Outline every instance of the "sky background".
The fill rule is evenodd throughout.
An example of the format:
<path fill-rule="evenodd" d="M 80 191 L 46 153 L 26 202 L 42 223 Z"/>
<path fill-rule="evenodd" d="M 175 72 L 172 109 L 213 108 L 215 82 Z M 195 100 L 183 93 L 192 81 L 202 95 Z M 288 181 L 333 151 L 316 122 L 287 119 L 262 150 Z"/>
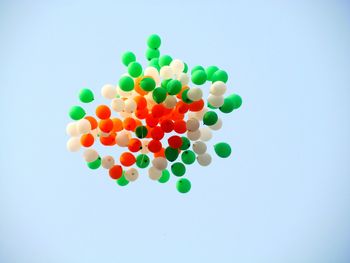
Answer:
<path fill-rule="evenodd" d="M 0 263 L 147 262 L 296 263 L 350 263 L 350 87 L 350 5 L 345 1 L 173 1 L 15 1 L 0 1 L 0 110 L 1 114 L 0 177 Z M 215 133 L 210 145 L 220 141 L 230 142 L 233 152 L 229 160 L 214 156 L 210 167 L 191 166 L 186 174 L 192 182 L 191 192 L 184 196 L 176 191 L 174 177 L 165 185 L 149 180 L 145 170 L 137 181 L 123 188 L 110 179 L 105 170 L 89 171 L 80 153 L 71 153 L 66 150 L 65 126 L 69 121 L 68 108 L 78 102 L 77 93 L 83 87 L 90 87 L 100 98 L 100 88 L 107 83 L 116 83 L 125 70 L 120 61 L 120 55 L 127 50 L 133 50 L 141 62 L 145 64 L 146 37 L 153 32 L 163 38 L 161 53 L 185 60 L 190 65 L 217 65 L 229 72 L 228 91 L 240 94 L 244 102 L 241 109 L 223 117 L 223 129 Z"/>

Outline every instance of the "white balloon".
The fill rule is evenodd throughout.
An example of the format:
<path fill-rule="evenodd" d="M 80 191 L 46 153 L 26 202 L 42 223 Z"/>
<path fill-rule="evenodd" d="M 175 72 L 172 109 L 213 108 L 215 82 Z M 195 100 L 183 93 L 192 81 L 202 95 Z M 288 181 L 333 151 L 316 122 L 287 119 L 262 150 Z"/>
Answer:
<path fill-rule="evenodd" d="M 125 104 L 124 111 L 128 113 L 132 113 L 136 111 L 137 104 L 136 103 L 134 99 L 130 98 L 126 100 L 125 99 Z"/>
<path fill-rule="evenodd" d="M 160 75 L 162 79 L 169 79 L 173 77 L 174 73 L 171 67 L 169 66 L 163 66 L 160 70 Z"/>
<path fill-rule="evenodd" d="M 117 94 L 117 90 L 116 86 L 115 86 L 111 84 L 107 84 L 102 87 L 101 92 L 102 96 L 107 99 L 111 99 L 115 98 Z"/>
<path fill-rule="evenodd" d="M 198 129 L 200 125 L 199 121 L 198 120 L 194 118 L 189 118 L 191 119 L 188 119 L 186 123 L 186 127 L 188 131 L 194 131 L 198 130 Z"/>
<path fill-rule="evenodd" d="M 206 126 L 202 127 L 199 129 L 201 133 L 200 138 L 200 140 L 205 141 L 209 141 L 212 137 L 212 132 L 210 128 Z"/>
<path fill-rule="evenodd" d="M 153 166 L 159 170 L 161 170 L 161 171 L 167 168 L 167 159 L 163 157 L 157 157 L 152 160 L 152 162 Z"/>
<path fill-rule="evenodd" d="M 125 147 L 128 146 L 129 141 L 130 139 L 130 135 L 128 131 L 123 130 L 119 132 L 118 131 L 116 138 L 116 144 L 121 147 Z"/>
<path fill-rule="evenodd" d="M 133 92 L 131 91 L 123 91 L 118 85 L 117 90 L 117 92 L 121 97 L 128 98 L 131 96 L 132 96 Z"/>
<path fill-rule="evenodd" d="M 207 101 L 214 107 L 217 108 L 221 107 L 224 103 L 224 97 L 222 95 L 218 96 L 210 94 L 208 97 Z"/>
<path fill-rule="evenodd" d="M 104 156 L 102 159 L 102 167 L 106 169 L 109 169 L 114 166 L 115 162 L 114 158 L 111 156 Z"/>
<path fill-rule="evenodd" d="M 175 107 L 177 103 L 177 100 L 175 96 L 168 95 L 165 100 L 164 102 L 164 106 L 169 109 L 171 109 Z"/>
<path fill-rule="evenodd" d="M 193 117 L 199 120 L 202 120 L 204 115 L 208 110 L 207 108 L 203 108 L 201 111 L 195 112 L 194 113 Z"/>
<path fill-rule="evenodd" d="M 80 134 L 84 134 L 90 132 L 91 128 L 91 126 L 90 122 L 86 119 L 80 119 L 81 120 L 77 121 L 77 124 L 76 125 L 77 129 Z"/>
<path fill-rule="evenodd" d="M 162 171 L 159 170 L 153 166 L 148 169 L 148 174 L 150 178 L 150 179 L 154 180 L 158 180 L 161 176 L 162 175 Z"/>
<path fill-rule="evenodd" d="M 193 87 L 189 89 L 187 93 L 188 98 L 193 101 L 199 101 L 203 96 L 203 92 L 201 88 L 195 87 Z"/>
<path fill-rule="evenodd" d="M 148 154 L 149 152 L 148 146 L 149 142 L 149 140 L 142 140 L 142 148 L 140 152 L 143 154 Z"/>
<path fill-rule="evenodd" d="M 175 75 L 176 73 L 177 75 L 181 73 L 184 69 L 184 64 L 181 60 L 177 59 L 174 59 L 170 64 L 170 66 L 172 69 Z"/>
<path fill-rule="evenodd" d="M 195 141 L 199 139 L 201 135 L 201 133 L 199 129 L 198 129 L 194 131 L 188 131 L 187 134 L 187 138 L 192 141 Z"/>
<path fill-rule="evenodd" d="M 184 73 L 180 73 L 178 76 L 178 80 L 181 82 L 182 86 L 184 86 L 188 85 L 190 79 L 188 75 L 189 74 Z"/>
<path fill-rule="evenodd" d="M 77 128 L 76 122 L 71 122 L 67 124 L 66 129 L 66 133 L 71 136 L 74 137 L 79 135 L 79 132 Z"/>
<path fill-rule="evenodd" d="M 130 168 L 127 170 L 126 170 L 124 175 L 127 180 L 131 182 L 135 181 L 135 179 L 136 181 L 139 175 L 138 170 L 132 167 Z"/>
<path fill-rule="evenodd" d="M 91 148 L 89 148 L 84 151 L 83 156 L 86 162 L 92 162 L 96 160 L 99 156 L 98 152 L 95 150 Z"/>
<path fill-rule="evenodd" d="M 114 98 L 111 102 L 111 107 L 114 111 L 119 112 L 123 111 L 125 106 L 125 103 L 123 99 L 119 98 Z"/>
<path fill-rule="evenodd" d="M 81 149 L 80 138 L 78 137 L 71 137 L 67 142 L 67 147 L 68 151 L 74 152 L 79 151 L 80 147 Z"/>
<path fill-rule="evenodd" d="M 221 81 L 217 81 L 213 83 L 210 88 L 210 93 L 213 95 L 220 96 L 224 95 L 224 92 L 225 94 L 227 88 L 225 83 Z"/>
<path fill-rule="evenodd" d="M 201 141 L 197 141 L 193 143 L 192 148 L 195 153 L 199 155 L 200 155 L 204 154 L 207 150 L 207 147 L 205 143 Z"/>
<path fill-rule="evenodd" d="M 153 78 L 157 85 L 161 84 L 159 83 L 161 82 L 159 73 L 157 69 L 153 67 L 147 67 L 144 71 L 144 76 L 149 76 Z"/>
<path fill-rule="evenodd" d="M 217 130 L 221 129 L 223 124 L 222 119 L 218 118 L 217 122 L 213 125 L 212 125 L 208 127 L 213 130 Z"/>
<path fill-rule="evenodd" d="M 202 166 L 207 166 L 211 163 L 212 157 L 207 153 L 203 153 L 205 154 L 199 155 L 197 157 L 197 162 Z"/>

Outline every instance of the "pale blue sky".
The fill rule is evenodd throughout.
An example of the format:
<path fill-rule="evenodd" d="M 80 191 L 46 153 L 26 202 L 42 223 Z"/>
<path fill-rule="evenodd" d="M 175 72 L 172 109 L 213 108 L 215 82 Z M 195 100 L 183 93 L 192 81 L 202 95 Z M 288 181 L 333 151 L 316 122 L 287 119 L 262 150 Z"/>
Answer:
<path fill-rule="evenodd" d="M 99 1 L 93 2 L 82 1 L 0 1 L 0 106 L 2 123 L 0 133 L 2 140 L 0 148 L 0 263 L 147 262 L 296 263 L 349 263 L 350 221 L 350 108 L 349 104 L 350 64 L 350 9 L 346 1 L 226 1 Z M 244 104 L 240 110 L 224 117 L 224 128 L 215 134 L 212 143 L 223 140 L 231 142 L 233 153 L 230 159 L 213 158 L 212 166 L 205 168 L 195 165 L 187 170 L 193 186 L 189 194 L 181 195 L 175 190 L 175 178 L 163 186 L 148 179 L 145 172 L 136 183 L 124 188 L 117 187 L 104 170 L 92 171 L 87 168 L 80 154 L 66 152 L 65 124 L 69 121 L 67 114 L 69 107 L 77 102 L 76 93 L 82 87 L 89 87 L 98 93 L 103 84 L 116 82 L 125 69 L 120 62 L 120 54 L 126 50 L 134 50 L 144 63 L 145 40 L 150 33 L 158 33 L 163 39 L 162 52 L 184 60 L 191 66 L 216 64 L 230 72 L 229 90 L 243 96 Z"/>

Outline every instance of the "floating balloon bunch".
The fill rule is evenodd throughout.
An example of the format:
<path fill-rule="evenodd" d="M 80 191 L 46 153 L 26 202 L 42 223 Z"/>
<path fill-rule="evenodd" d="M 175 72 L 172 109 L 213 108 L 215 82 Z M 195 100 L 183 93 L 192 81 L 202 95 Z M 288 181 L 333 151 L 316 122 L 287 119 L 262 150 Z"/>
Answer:
<path fill-rule="evenodd" d="M 191 188 L 191 182 L 183 177 L 186 172 L 186 167 L 196 162 L 202 166 L 207 166 L 212 162 L 212 157 L 207 151 L 206 142 L 212 138 L 212 132 L 218 130 L 222 127 L 222 120 L 218 117 L 219 112 L 227 114 L 240 107 L 242 103 L 241 97 L 236 94 L 224 95 L 227 89 L 228 74 L 223 70 L 215 66 L 204 67 L 195 65 L 189 73 L 187 64 L 168 55 L 160 55 L 161 38 L 155 34 L 148 37 L 146 56 L 149 65 L 145 68 L 137 61 L 134 53 L 129 51 L 122 54 L 122 62 L 127 68 L 127 73 L 121 76 L 118 85 L 107 84 L 102 87 L 101 93 L 104 98 L 110 100 L 109 105 L 97 105 L 94 116 L 87 116 L 85 110 L 80 106 L 72 106 L 68 114 L 73 121 L 68 124 L 66 130 L 71 137 L 67 143 L 68 150 L 73 152 L 78 151 L 81 147 L 85 148 L 83 155 L 88 167 L 92 169 L 97 169 L 101 166 L 108 170 L 109 176 L 116 181 L 118 185 L 123 186 L 138 179 L 140 169 L 148 169 L 148 174 L 151 179 L 164 183 L 168 181 L 170 177 L 169 169 L 173 175 L 179 178 L 176 184 L 177 190 L 181 193 L 187 193 Z M 117 159 L 110 155 L 101 156 L 96 149 L 90 148 L 98 142 L 105 147 L 121 147 L 125 149 Z M 231 147 L 225 141 L 214 144 L 214 151 L 220 158 L 228 158 L 231 153 Z M 82 103 L 90 103 L 94 101 L 94 93 L 89 89 L 82 89 L 79 94 L 79 98 Z M 209 95 L 205 103 L 201 86 L 210 81 Z"/>

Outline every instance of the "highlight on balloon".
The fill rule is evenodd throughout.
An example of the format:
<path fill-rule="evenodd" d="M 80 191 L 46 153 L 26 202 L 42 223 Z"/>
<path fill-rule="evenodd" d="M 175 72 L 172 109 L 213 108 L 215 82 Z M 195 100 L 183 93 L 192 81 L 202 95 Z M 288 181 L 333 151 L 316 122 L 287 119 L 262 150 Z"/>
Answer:
<path fill-rule="evenodd" d="M 78 95 L 80 103 L 71 107 L 68 114 L 71 119 L 66 128 L 66 132 L 70 137 L 67 142 L 67 149 L 72 152 L 76 152 L 83 148 L 83 157 L 89 169 L 105 168 L 111 178 L 120 186 L 125 186 L 137 180 L 142 170 L 146 170 L 150 179 L 162 183 L 167 183 L 173 175 L 176 180 L 176 187 L 179 193 L 188 193 L 192 187 L 189 179 L 185 178 L 187 166 L 197 163 L 201 166 L 208 166 L 212 161 L 212 151 L 220 158 L 228 158 L 231 154 L 231 148 L 228 143 L 220 141 L 211 146 L 213 151 L 208 147 L 208 143 L 212 138 L 214 132 L 222 128 L 223 122 L 219 115 L 228 114 L 241 107 L 242 99 L 238 94 L 232 93 L 225 95 L 228 89 L 227 85 L 228 75 L 226 71 L 216 66 L 205 67 L 198 65 L 191 68 L 183 61 L 179 59 L 174 59 L 169 55 L 160 55 L 161 38 L 155 33 L 147 38 L 147 48 L 145 55 L 148 62 L 148 66 L 142 66 L 133 52 L 129 51 L 122 54 L 121 61 L 128 71 L 120 77 L 117 84 L 107 84 L 102 87 L 101 94 L 106 103 L 96 106 L 94 112 L 87 113 L 83 106 L 90 103 L 94 103 L 95 96 L 93 91 L 87 88 L 81 89 Z M 103 155 L 97 151 L 99 147 L 108 148 L 110 155 Z"/>

